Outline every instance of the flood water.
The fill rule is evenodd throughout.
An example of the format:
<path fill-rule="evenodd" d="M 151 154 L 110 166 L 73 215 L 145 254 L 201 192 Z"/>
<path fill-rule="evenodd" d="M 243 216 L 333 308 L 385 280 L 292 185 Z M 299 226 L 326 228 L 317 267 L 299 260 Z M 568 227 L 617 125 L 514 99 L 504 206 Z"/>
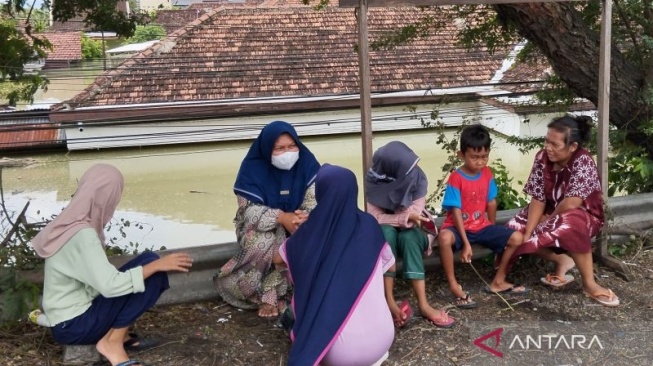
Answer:
<path fill-rule="evenodd" d="M 19 168 L 4 168 L 2 178 L 6 204 L 10 211 L 19 212 L 27 201 L 31 201 L 27 216 L 31 223 L 60 212 L 69 200 L 76 187 L 76 181 L 91 165 L 102 162 L 114 165 L 122 171 L 125 179 L 125 189 L 108 236 L 119 238 L 116 244 L 129 248 L 130 242 L 139 244 L 139 248 L 159 249 L 163 246 L 173 248 L 205 245 L 235 241 L 233 218 L 237 207 L 232 188 L 240 164 L 250 145 L 249 141 L 210 144 L 87 152 L 61 153 L 23 157 L 36 159 L 37 164 Z M 421 157 L 420 165 L 429 178 L 430 190 L 435 189 L 435 182 L 442 176 L 441 167 L 446 160 L 446 154 L 435 144 L 436 134 L 430 130 L 409 132 L 375 134 L 373 145 L 374 150 L 392 140 L 402 140 Z M 321 162 L 344 166 L 354 171 L 361 185 L 362 172 L 360 135 L 335 136 L 301 139 Z M 534 153 L 523 155 L 513 146 L 508 144 L 500 137 L 495 136 L 490 161 L 501 158 L 516 181 L 525 180 L 530 170 Z M 120 219 L 142 224 L 142 229 L 131 226 L 124 229 L 128 237 L 122 238 L 117 228 Z"/>

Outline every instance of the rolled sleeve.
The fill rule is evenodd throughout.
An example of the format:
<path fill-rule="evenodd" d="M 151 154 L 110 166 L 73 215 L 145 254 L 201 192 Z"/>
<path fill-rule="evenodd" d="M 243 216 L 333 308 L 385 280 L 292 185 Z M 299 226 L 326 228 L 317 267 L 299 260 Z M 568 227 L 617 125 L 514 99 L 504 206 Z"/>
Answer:
<path fill-rule="evenodd" d="M 130 273 L 132 281 L 133 291 L 135 293 L 141 293 L 145 291 L 145 286 L 143 278 L 143 268 L 142 266 L 138 266 L 127 271 Z"/>

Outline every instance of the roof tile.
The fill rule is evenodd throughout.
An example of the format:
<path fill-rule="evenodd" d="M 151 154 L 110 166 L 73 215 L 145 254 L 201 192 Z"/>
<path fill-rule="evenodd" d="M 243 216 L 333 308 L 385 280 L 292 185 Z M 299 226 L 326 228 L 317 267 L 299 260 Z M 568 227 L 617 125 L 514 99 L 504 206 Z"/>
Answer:
<path fill-rule="evenodd" d="M 126 60 L 121 66 L 102 75 L 84 91 L 67 103 L 74 106 L 87 106 L 115 104 L 151 103 L 190 100 L 213 100 L 217 98 L 234 98 L 303 95 L 359 94 L 358 59 L 355 48 L 358 41 L 355 15 L 350 9 L 331 8 L 321 11 L 303 6 L 274 8 L 218 8 L 206 13 L 144 52 Z M 383 92 L 474 85 L 488 83 L 506 56 L 508 50 L 500 50 L 491 55 L 483 48 L 467 50 L 457 44 L 455 20 L 447 20 L 447 7 L 430 10 L 431 15 L 446 22 L 436 35 L 421 38 L 412 43 L 389 50 L 370 52 L 371 92 Z M 423 15 L 425 11 L 415 8 L 377 8 L 369 10 L 369 40 L 378 39 L 389 30 L 411 23 Z M 183 94 L 179 91 L 200 85 L 196 93 Z"/>

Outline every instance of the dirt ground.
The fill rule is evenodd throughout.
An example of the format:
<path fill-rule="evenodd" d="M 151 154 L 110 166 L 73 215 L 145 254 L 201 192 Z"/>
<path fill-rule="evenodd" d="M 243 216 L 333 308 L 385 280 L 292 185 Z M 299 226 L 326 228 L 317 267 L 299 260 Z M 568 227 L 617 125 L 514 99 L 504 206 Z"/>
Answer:
<path fill-rule="evenodd" d="M 427 276 L 427 288 L 431 302 L 439 306 L 449 306 L 450 314 L 459 321 L 452 329 L 437 329 L 422 318 L 414 317 L 406 327 L 397 331 L 389 358 L 383 365 L 435 365 L 526 364 L 518 361 L 499 363 L 500 359 L 487 361 L 488 353 L 473 344 L 471 329 L 474 325 L 489 321 L 522 324 L 530 322 L 577 322 L 584 323 L 602 321 L 621 322 L 653 325 L 653 249 L 626 261 L 631 271 L 632 281 L 626 281 L 605 267 L 597 266 L 595 271 L 599 282 L 619 295 L 622 305 L 617 308 L 607 308 L 599 305 L 582 295 L 577 272 L 575 282 L 560 290 L 551 289 L 539 283 L 539 278 L 552 269 L 534 259 L 521 260 L 514 268 L 509 279 L 527 286 L 533 291 L 526 295 L 508 298 L 514 309 L 510 310 L 498 296 L 485 294 L 482 290 L 485 285 L 470 265 L 458 264 L 457 276 L 479 305 L 476 309 L 460 310 L 451 306 L 452 299 L 441 272 L 435 271 Z M 150 365 L 170 366 L 193 365 L 284 365 L 290 344 L 286 333 L 272 320 L 259 319 L 255 312 L 238 310 L 220 301 L 160 307 L 146 313 L 134 328 L 142 336 L 156 338 L 162 342 L 156 348 L 130 355 Z M 0 330 L 0 364 L 9 366 L 62 365 L 62 347 L 53 342 L 48 330 L 24 322 L 12 328 Z M 645 355 L 627 356 L 612 355 L 612 362 L 579 354 L 571 364 L 646 365 L 653 364 L 653 359 Z M 482 261 L 476 261 L 472 264 L 484 279 L 491 278 L 493 268 Z M 400 282 L 397 288 L 397 299 L 409 298 L 414 306 L 415 302 L 407 285 Z M 539 364 L 563 364 L 551 353 L 549 362 Z M 641 340 L 650 349 L 650 338 Z"/>

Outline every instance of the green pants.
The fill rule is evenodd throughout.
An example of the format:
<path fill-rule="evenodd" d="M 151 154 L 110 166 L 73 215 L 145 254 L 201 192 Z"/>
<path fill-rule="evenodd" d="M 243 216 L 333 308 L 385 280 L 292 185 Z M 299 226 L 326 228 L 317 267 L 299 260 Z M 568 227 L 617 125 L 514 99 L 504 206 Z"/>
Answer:
<path fill-rule="evenodd" d="M 405 279 L 425 279 L 423 258 L 423 254 L 426 250 L 428 245 L 428 240 L 425 234 L 418 228 L 404 229 L 395 227 L 388 225 L 381 225 L 384 236 L 389 245 L 396 260 L 401 258 L 403 263 L 400 274 Z M 388 272 L 385 274 L 389 276 L 394 276 L 394 273 Z"/>

